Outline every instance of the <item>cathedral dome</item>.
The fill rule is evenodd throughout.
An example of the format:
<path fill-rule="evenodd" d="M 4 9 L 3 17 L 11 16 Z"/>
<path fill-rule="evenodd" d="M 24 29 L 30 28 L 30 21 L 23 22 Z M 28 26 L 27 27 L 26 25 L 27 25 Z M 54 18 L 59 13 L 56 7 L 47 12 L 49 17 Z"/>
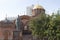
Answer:
<path fill-rule="evenodd" d="M 37 5 L 34 6 L 33 9 L 44 9 L 42 6 L 37 4 Z"/>

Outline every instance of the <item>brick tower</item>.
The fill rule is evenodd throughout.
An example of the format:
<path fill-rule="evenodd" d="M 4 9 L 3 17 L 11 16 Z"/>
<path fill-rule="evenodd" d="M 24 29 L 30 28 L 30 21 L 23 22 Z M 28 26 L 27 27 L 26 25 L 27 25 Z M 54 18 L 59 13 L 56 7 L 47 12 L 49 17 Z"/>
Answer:
<path fill-rule="evenodd" d="M 40 5 L 38 4 L 34 6 L 32 12 L 32 16 L 36 16 L 42 13 L 45 13 L 45 9 Z"/>

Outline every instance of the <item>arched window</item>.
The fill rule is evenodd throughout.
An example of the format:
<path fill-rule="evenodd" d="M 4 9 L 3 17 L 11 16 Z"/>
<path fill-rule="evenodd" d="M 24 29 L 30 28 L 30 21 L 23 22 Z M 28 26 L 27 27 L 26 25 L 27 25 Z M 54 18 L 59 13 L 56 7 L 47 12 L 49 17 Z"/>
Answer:
<path fill-rule="evenodd" d="M 24 26 L 24 30 L 27 30 L 28 29 L 27 26 Z"/>

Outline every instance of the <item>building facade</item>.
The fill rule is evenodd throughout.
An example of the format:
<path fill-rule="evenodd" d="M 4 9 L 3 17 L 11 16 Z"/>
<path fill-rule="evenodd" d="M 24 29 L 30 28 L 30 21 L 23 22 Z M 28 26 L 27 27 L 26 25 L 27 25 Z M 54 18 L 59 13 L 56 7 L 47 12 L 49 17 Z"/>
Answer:
<path fill-rule="evenodd" d="M 35 5 L 32 10 L 32 16 L 27 15 L 19 16 L 18 17 L 16 21 L 16 19 L 12 21 L 6 19 L 5 21 L 0 21 L 0 40 L 33 40 L 32 32 L 29 30 L 29 25 L 28 24 L 29 20 L 35 17 L 36 16 L 38 16 L 38 14 L 45 13 L 45 9 L 41 6 L 39 5 Z M 29 11 L 29 10 L 28 9 L 28 11 Z"/>
<path fill-rule="evenodd" d="M 32 12 L 34 5 L 30 5 L 32 6 L 28 6 L 26 9 L 26 14 L 30 16 L 32 16 Z"/>

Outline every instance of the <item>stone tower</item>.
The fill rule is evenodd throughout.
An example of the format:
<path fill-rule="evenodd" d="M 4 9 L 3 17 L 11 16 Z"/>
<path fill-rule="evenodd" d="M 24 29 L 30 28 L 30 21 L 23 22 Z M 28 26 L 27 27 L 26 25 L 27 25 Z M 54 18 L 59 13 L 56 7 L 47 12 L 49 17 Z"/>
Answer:
<path fill-rule="evenodd" d="M 32 16 L 35 16 L 42 13 L 45 13 L 45 9 L 41 6 L 38 4 L 34 6 L 32 12 Z"/>

